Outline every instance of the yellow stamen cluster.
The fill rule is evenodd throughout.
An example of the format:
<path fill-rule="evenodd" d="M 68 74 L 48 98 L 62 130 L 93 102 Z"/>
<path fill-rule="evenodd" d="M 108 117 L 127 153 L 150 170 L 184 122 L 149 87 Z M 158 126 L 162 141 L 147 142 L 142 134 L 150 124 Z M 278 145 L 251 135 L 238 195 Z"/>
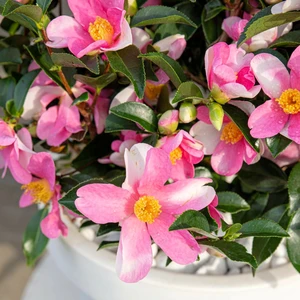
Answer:
<path fill-rule="evenodd" d="M 171 154 L 169 155 L 171 163 L 173 164 L 171 165 L 176 165 L 177 161 L 181 159 L 182 157 L 182 150 L 178 147 L 169 153 Z"/>
<path fill-rule="evenodd" d="M 94 23 L 91 23 L 90 22 L 88 31 L 92 38 L 96 41 L 100 40 L 104 40 L 109 44 L 111 44 L 113 39 L 114 31 L 113 27 L 108 20 L 105 19 L 100 17 L 97 17 Z"/>
<path fill-rule="evenodd" d="M 243 134 L 235 124 L 236 123 L 231 122 L 227 124 L 226 124 L 223 129 L 222 132 L 220 139 L 226 143 L 229 144 L 227 143 L 235 144 L 243 138 Z"/>
<path fill-rule="evenodd" d="M 30 193 L 33 199 L 34 204 L 35 203 L 41 203 L 45 204 L 49 202 L 53 195 L 53 193 L 50 188 L 50 186 L 47 180 L 45 179 L 39 179 L 41 180 L 34 181 L 21 187 L 25 192 L 26 193 Z"/>
<path fill-rule="evenodd" d="M 146 82 L 145 93 L 146 98 L 151 101 L 156 101 L 160 95 L 162 89 L 164 85 L 163 84 L 157 85 L 153 84 L 149 82 Z"/>
<path fill-rule="evenodd" d="M 150 224 L 154 222 L 157 217 L 161 214 L 161 206 L 156 198 L 152 196 L 145 195 L 145 196 L 140 197 L 134 206 L 134 212 L 137 218 L 141 221 L 146 222 Z"/>
<path fill-rule="evenodd" d="M 276 99 L 276 101 L 280 106 L 286 114 L 296 114 L 300 112 L 300 91 L 296 89 L 288 89 L 281 94 L 280 98 Z"/>

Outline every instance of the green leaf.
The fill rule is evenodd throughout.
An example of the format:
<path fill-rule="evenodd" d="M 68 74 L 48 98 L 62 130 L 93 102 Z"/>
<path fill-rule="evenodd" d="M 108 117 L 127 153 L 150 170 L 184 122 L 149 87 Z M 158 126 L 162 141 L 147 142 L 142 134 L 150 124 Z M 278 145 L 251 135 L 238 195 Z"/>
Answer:
<path fill-rule="evenodd" d="M 98 178 L 94 178 L 82 182 L 77 185 L 68 191 L 59 201 L 59 203 L 75 213 L 79 215 L 81 215 L 81 214 L 77 209 L 75 205 L 75 201 L 78 197 L 77 194 L 77 190 L 82 187 L 89 184 L 100 183 L 104 183 L 106 182 L 102 179 Z"/>
<path fill-rule="evenodd" d="M 4 108 L 6 104 L 7 101 L 13 98 L 14 91 L 16 84 L 15 79 L 12 77 L 11 76 L 1 79 L 0 80 L 0 106 Z"/>
<path fill-rule="evenodd" d="M 49 240 L 41 231 L 40 226 L 41 221 L 45 218 L 48 212 L 48 206 L 43 209 L 37 211 L 37 212 L 30 221 L 28 225 L 25 230 L 23 238 L 23 251 L 28 265 L 31 267 L 44 251 L 46 247 Z"/>
<path fill-rule="evenodd" d="M 221 252 L 225 255 L 230 259 L 234 261 L 244 262 L 248 264 L 253 268 L 256 269 L 257 267 L 257 263 L 255 259 L 251 254 L 247 253 L 247 251 L 245 247 L 235 242 L 224 241 L 222 240 L 214 241 L 200 240 L 199 243 L 207 246 Z"/>
<path fill-rule="evenodd" d="M 237 194 L 233 192 L 220 192 L 216 195 L 218 195 L 218 207 L 217 207 L 220 211 L 232 213 L 232 214 L 237 213 L 241 211 L 249 210 L 250 208 L 249 204 L 240 196 Z"/>
<path fill-rule="evenodd" d="M 242 227 L 239 232 L 242 233 L 243 238 L 252 236 L 259 237 L 288 237 L 289 235 L 282 227 L 275 222 L 271 220 L 265 219 L 255 219 L 242 224 Z"/>
<path fill-rule="evenodd" d="M 226 10 L 226 6 L 224 6 L 220 0 L 211 0 L 205 5 L 206 15 L 205 21 L 207 22 L 215 17 L 221 12 L 225 10 Z"/>
<path fill-rule="evenodd" d="M 170 23 L 177 23 L 186 24 L 191 26 L 197 28 L 197 25 L 184 14 L 181 12 L 171 7 L 161 6 L 150 6 L 143 8 L 137 12 L 131 21 L 131 27 L 140 27 L 150 25 Z"/>
<path fill-rule="evenodd" d="M 7 47 L 9 48 L 4 48 L 0 50 L 0 65 L 19 64 L 23 63 L 22 62 L 21 55 L 19 49 L 11 47 Z"/>
<path fill-rule="evenodd" d="M 192 231 L 212 239 L 218 239 L 216 236 L 211 234 L 210 231 L 210 227 L 207 219 L 201 212 L 193 210 L 190 210 L 186 211 L 177 218 L 171 226 L 170 225 L 169 231 L 180 230 L 184 229 Z"/>
<path fill-rule="evenodd" d="M 146 105 L 141 103 L 135 102 L 127 102 L 111 108 L 111 113 L 112 113 L 117 116 L 137 123 L 143 127 L 146 130 L 150 132 L 156 132 L 157 130 L 157 125 L 158 121 L 156 116 L 152 109 L 150 108 Z"/>
<path fill-rule="evenodd" d="M 73 101 L 72 105 L 76 105 L 80 103 L 85 102 L 89 100 L 89 93 L 87 92 L 85 92 L 82 94 Z"/>
<path fill-rule="evenodd" d="M 84 56 L 81 60 L 76 57 L 70 54 L 66 53 L 53 53 L 51 56 L 52 60 L 55 65 L 74 68 L 84 68 L 95 74 L 99 74 L 100 72 L 99 64 L 97 56 Z"/>
<path fill-rule="evenodd" d="M 106 119 L 105 128 L 105 132 L 107 133 L 118 132 L 122 130 L 131 130 L 139 132 L 141 129 L 137 127 L 137 125 L 133 122 L 119 117 L 113 114 L 109 114 Z"/>
<path fill-rule="evenodd" d="M 101 224 L 97 233 L 97 236 L 100 236 L 104 235 L 113 231 L 120 231 L 121 229 L 119 225 L 117 224 L 119 223 L 109 223 L 105 224 Z"/>
<path fill-rule="evenodd" d="M 273 15 L 271 12 L 271 5 L 259 12 L 249 21 L 245 27 L 243 32 L 240 37 L 238 41 L 238 46 L 245 42 L 249 39 L 258 34 L 269 29 L 286 24 L 291 22 L 295 22 L 300 20 L 300 12 L 293 12 L 281 13 Z"/>
<path fill-rule="evenodd" d="M 178 103 L 182 101 L 188 100 L 192 100 L 196 99 L 205 102 L 209 101 L 205 99 L 203 99 L 203 95 L 200 88 L 193 82 L 191 81 L 186 81 L 188 82 L 183 82 L 178 88 L 176 92 L 175 96 L 172 101 L 172 104 L 174 104 Z"/>
<path fill-rule="evenodd" d="M 271 161 L 264 158 L 261 158 L 256 164 L 250 165 L 244 164 L 241 170 L 239 171 L 238 176 L 241 181 L 251 189 L 257 191 L 261 192 L 272 193 L 278 192 L 286 188 L 287 188 L 287 179 L 286 175 L 276 164 Z"/>
<path fill-rule="evenodd" d="M 296 47 L 300 45 L 300 30 L 296 30 L 298 31 L 292 31 L 282 36 L 269 45 L 269 48 L 288 47 Z"/>
<path fill-rule="evenodd" d="M 223 106 L 218 103 L 212 102 L 214 103 L 212 103 L 208 105 L 209 113 L 209 117 L 211 122 L 215 128 L 219 131 L 221 130 L 223 124 L 224 114 Z"/>
<path fill-rule="evenodd" d="M 139 49 L 135 45 L 131 45 L 127 47 L 118 51 L 106 52 L 109 61 L 112 68 L 115 72 L 119 72 L 123 74 L 130 80 L 134 87 L 137 96 L 141 99 L 143 98 L 145 86 L 146 78 L 145 70 L 144 65 L 142 59 L 138 57 L 141 53 Z"/>
<path fill-rule="evenodd" d="M 116 247 L 119 245 L 119 241 L 102 241 L 99 246 L 97 250 L 109 248 Z"/>
<path fill-rule="evenodd" d="M 227 228 L 225 232 L 226 232 L 223 238 L 226 241 L 233 241 L 238 238 L 240 237 L 241 233 L 238 233 L 238 231 L 242 228 L 242 224 L 236 223 L 234 224 L 228 228 Z M 224 225 L 224 220 L 223 223 Z M 223 228 L 222 229 L 223 231 Z"/>
<path fill-rule="evenodd" d="M 53 0 L 37 0 L 36 2 L 39 7 L 41 7 L 44 14 L 46 13 L 52 1 Z"/>
<path fill-rule="evenodd" d="M 24 75 L 22 77 L 17 84 L 14 93 L 14 98 L 16 109 L 19 111 L 23 108 L 24 102 L 28 91 L 35 79 L 38 74 L 39 74 L 40 70 L 41 69 L 37 69 L 27 73 Z"/>
<path fill-rule="evenodd" d="M 275 158 L 290 145 L 292 141 L 289 139 L 285 137 L 280 134 L 277 134 L 276 136 L 268 138 L 265 139 L 267 146 L 271 153 L 274 158 Z"/>
<path fill-rule="evenodd" d="M 257 147 L 256 142 L 257 140 L 253 138 L 250 134 L 250 130 L 248 126 L 248 118 L 249 118 L 246 113 L 234 105 L 227 104 L 223 106 L 223 108 L 225 112 L 228 116 L 237 126 L 240 130 L 247 141 L 256 152 L 259 152 L 259 148 Z"/>
<path fill-rule="evenodd" d="M 20 113 L 16 108 L 15 103 L 13 99 L 11 99 L 7 101 L 5 105 L 5 109 L 9 115 L 13 116 L 14 117 L 20 117 Z"/>
<path fill-rule="evenodd" d="M 298 163 L 292 170 L 289 177 L 288 182 L 289 204 L 290 202 L 290 211 L 293 212 L 298 211 L 296 210 L 300 209 L 300 163 Z"/>
<path fill-rule="evenodd" d="M 223 19 L 224 18 L 219 18 L 217 17 L 206 21 L 207 17 L 207 14 L 205 9 L 203 9 L 202 12 L 201 17 L 201 21 L 203 33 L 206 41 L 206 44 L 209 45 L 216 41 L 222 32 L 221 26 Z"/>
<path fill-rule="evenodd" d="M 300 210 L 298 210 L 293 217 L 290 226 L 289 232 L 290 236 L 291 237 L 287 239 L 287 250 L 289 258 L 295 269 L 300 273 L 300 253 L 299 249 L 300 245 Z"/>
<path fill-rule="evenodd" d="M 186 77 L 179 63 L 163 53 L 153 52 L 152 53 L 148 53 L 138 56 L 151 61 L 160 67 L 168 76 L 176 88 L 178 88 L 179 87 L 181 83 L 186 81 Z"/>
<path fill-rule="evenodd" d="M 282 238 L 273 238 L 275 237 L 267 238 L 255 237 L 253 240 L 252 253 L 255 257 L 257 261 L 258 265 L 259 265 L 274 253 L 278 246 L 282 240 Z M 289 221 L 290 219 L 288 215 L 288 211 L 286 205 L 282 205 L 275 207 L 270 210 L 262 216 L 266 219 L 269 219 L 277 223 L 281 226 L 286 230 L 288 227 Z"/>
<path fill-rule="evenodd" d="M 104 88 L 114 81 L 117 77 L 116 73 L 108 73 L 95 78 L 91 77 L 78 74 L 75 74 L 74 77 L 76 80 L 80 82 L 95 88 L 98 89 L 102 89 Z"/>
<path fill-rule="evenodd" d="M 144 139 L 142 142 L 150 145 L 154 147 L 156 146 L 158 140 L 158 136 L 155 132 L 155 134 L 152 134 L 148 136 L 145 138 Z"/>

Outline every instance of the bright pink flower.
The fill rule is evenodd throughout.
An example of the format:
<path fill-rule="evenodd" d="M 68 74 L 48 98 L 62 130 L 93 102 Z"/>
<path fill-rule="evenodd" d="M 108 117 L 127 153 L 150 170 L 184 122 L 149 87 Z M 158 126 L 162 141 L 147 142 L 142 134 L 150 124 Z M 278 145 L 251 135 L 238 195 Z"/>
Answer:
<path fill-rule="evenodd" d="M 288 63 L 288 66 L 291 70 L 290 74 L 282 62 L 276 57 L 270 54 L 264 53 L 256 55 L 251 64 L 253 71 L 265 94 L 272 99 L 257 107 L 250 117 L 248 124 L 251 129 L 251 135 L 256 138 L 262 138 L 271 137 L 279 133 L 300 144 L 300 58 L 300 45 L 292 54 Z"/>
<path fill-rule="evenodd" d="M 212 155 L 211 160 L 211 165 L 215 172 L 221 175 L 228 176 L 236 174 L 241 168 L 244 160 L 248 164 L 254 163 L 259 159 L 259 155 L 257 153 L 249 144 L 244 137 L 242 133 L 234 123 L 226 116 L 225 116 L 221 130 L 217 131 L 210 121 L 209 116 L 209 109 L 205 106 L 199 106 L 197 117 L 200 121 L 195 124 L 190 130 L 190 134 L 202 143 L 204 147 L 203 151 L 205 155 Z M 230 103 L 240 108 L 249 115 L 254 109 L 254 107 L 250 102 L 242 101 L 231 101 Z"/>
<path fill-rule="evenodd" d="M 132 147 L 130 151 L 125 150 L 126 178 L 121 189 L 111 184 L 88 184 L 77 191 L 78 198 L 75 202 L 77 209 L 83 214 L 96 223 L 103 224 L 111 222 L 119 222 L 122 228 L 117 257 L 117 272 L 122 281 L 129 282 L 136 282 L 145 277 L 151 268 L 152 262 L 151 237 L 172 260 L 180 264 L 188 264 L 194 262 L 201 249 L 193 237 L 187 230 L 169 231 L 169 227 L 175 221 L 175 216 L 189 209 L 201 210 L 212 202 L 216 194 L 212 187 L 203 185 L 212 181 L 206 178 L 188 179 L 176 182 L 168 185 L 164 185 L 171 175 L 171 165 L 169 157 L 163 150 L 152 147 L 146 144 L 137 144 Z"/>
<path fill-rule="evenodd" d="M 111 147 L 111 148 L 114 152 L 108 157 L 98 159 L 98 162 L 102 164 L 108 164 L 112 163 L 116 165 L 121 167 L 125 167 L 125 162 L 124 157 L 125 151 L 126 149 L 130 150 L 132 146 L 136 144 L 141 142 L 143 140 L 143 136 L 140 134 L 138 134 L 134 131 L 129 130 L 125 130 L 121 132 L 120 140 L 116 140 L 112 142 Z"/>
<path fill-rule="evenodd" d="M 195 174 L 194 168 L 194 164 L 198 163 L 202 160 L 204 156 L 203 149 L 203 145 L 199 142 L 192 138 L 186 131 L 180 130 L 176 135 L 170 136 L 166 136 L 161 139 L 158 144 L 160 148 L 164 150 L 168 155 L 172 166 L 170 178 L 176 181 L 181 180 L 188 178 L 193 178 Z"/>
<path fill-rule="evenodd" d="M 206 75 L 208 82 L 208 86 L 212 93 L 212 95 L 219 103 L 225 103 L 231 99 L 242 97 L 247 98 L 253 98 L 260 92 L 260 86 L 255 86 L 255 78 L 253 73 L 250 68 L 250 63 L 254 55 L 253 53 L 246 54 L 245 49 L 237 48 L 235 44 L 228 45 L 224 42 L 220 42 L 207 49 L 205 56 L 205 61 Z"/>
<path fill-rule="evenodd" d="M 220 229 L 221 225 L 222 227 L 221 219 L 223 219 L 223 218 L 222 214 L 218 211 L 216 207 L 218 206 L 218 196 L 216 195 L 211 203 L 209 204 L 208 209 L 209 215 L 210 215 L 212 219 L 214 219 Z"/>
<path fill-rule="evenodd" d="M 132 44 L 132 39 L 131 30 L 128 23 L 125 18 L 126 11 L 124 9 L 124 0 L 86 0 L 83 7 L 82 2 L 75 0 L 68 0 L 69 7 L 73 13 L 74 18 L 67 16 L 60 16 L 51 21 L 47 28 L 47 34 L 50 41 L 47 45 L 53 48 L 63 48 L 68 47 L 73 54 L 79 58 L 88 54 L 110 51 L 116 51 L 126 47 Z"/>
<path fill-rule="evenodd" d="M 37 204 L 41 203 L 47 205 L 51 200 L 52 206 L 52 211 L 41 221 L 41 229 L 44 235 L 50 238 L 57 238 L 61 234 L 66 237 L 67 233 L 67 228 L 60 218 L 60 214 L 58 200 L 60 197 L 60 186 L 56 184 L 55 166 L 52 158 L 49 153 L 41 152 L 33 155 L 28 166 L 28 170 L 32 173 L 33 177 L 31 182 L 22 186 L 25 191 L 21 197 L 19 203 L 20 207 L 26 207 L 33 204 Z"/>
<path fill-rule="evenodd" d="M 0 169 L 4 168 L 4 173 L 3 171 L 2 177 L 4 177 L 8 168 L 16 181 L 22 184 L 25 184 L 31 181 L 31 175 L 27 168 L 30 159 L 33 153 L 32 148 L 32 142 L 30 134 L 26 128 L 23 128 L 16 134 L 12 128 L 8 124 L 1 120 L 0 121 Z"/>

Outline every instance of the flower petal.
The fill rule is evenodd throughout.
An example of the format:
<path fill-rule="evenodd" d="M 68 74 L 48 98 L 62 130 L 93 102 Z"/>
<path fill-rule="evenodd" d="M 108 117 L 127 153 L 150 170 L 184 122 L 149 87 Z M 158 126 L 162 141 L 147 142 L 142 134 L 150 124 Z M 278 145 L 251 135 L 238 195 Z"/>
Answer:
<path fill-rule="evenodd" d="M 253 98 L 260 92 L 261 88 L 259 85 L 255 86 L 254 86 L 249 90 L 247 90 L 245 86 L 241 84 L 234 82 L 230 83 L 228 83 L 221 86 L 220 89 L 225 93 L 227 97 L 231 99 L 243 97 L 244 98 Z"/>
<path fill-rule="evenodd" d="M 26 192 L 24 192 L 20 198 L 19 205 L 20 208 L 23 208 L 29 206 L 33 204 L 33 199 L 30 193 Z"/>
<path fill-rule="evenodd" d="M 104 131 L 105 127 L 105 122 L 108 115 L 109 106 L 110 104 L 110 100 L 107 98 L 99 98 L 97 102 L 96 103 L 94 111 L 94 119 L 96 127 L 97 133 L 98 134 L 100 134 Z"/>
<path fill-rule="evenodd" d="M 288 128 L 288 134 L 289 138 L 296 142 L 298 144 L 300 144 L 300 113 L 296 113 L 298 114 L 292 115 L 290 116 L 290 120 Z"/>

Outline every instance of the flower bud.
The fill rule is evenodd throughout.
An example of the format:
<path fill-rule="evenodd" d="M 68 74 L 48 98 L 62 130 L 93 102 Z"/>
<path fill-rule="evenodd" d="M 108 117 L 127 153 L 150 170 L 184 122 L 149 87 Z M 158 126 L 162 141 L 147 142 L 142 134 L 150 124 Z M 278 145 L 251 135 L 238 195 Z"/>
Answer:
<path fill-rule="evenodd" d="M 179 110 L 179 118 L 181 122 L 185 123 L 189 123 L 195 120 L 197 115 L 197 111 L 195 106 L 192 103 L 188 102 L 183 102 L 180 107 Z"/>
<path fill-rule="evenodd" d="M 137 2 L 136 0 L 128 0 L 126 1 L 125 2 L 125 9 L 128 15 L 133 16 L 135 15 L 138 9 Z"/>
<path fill-rule="evenodd" d="M 217 103 L 212 103 L 208 106 L 209 110 L 209 116 L 210 120 L 215 128 L 219 131 L 220 131 L 223 124 L 224 112 L 224 111 L 221 105 Z"/>
<path fill-rule="evenodd" d="M 160 133 L 165 135 L 169 135 L 174 133 L 177 129 L 179 120 L 179 112 L 176 110 L 169 110 L 165 112 L 164 112 L 161 116 L 158 123 L 158 128 Z"/>
<path fill-rule="evenodd" d="M 214 86 L 211 91 L 211 97 L 217 102 L 221 104 L 223 104 L 227 103 L 230 99 L 216 86 Z"/>

